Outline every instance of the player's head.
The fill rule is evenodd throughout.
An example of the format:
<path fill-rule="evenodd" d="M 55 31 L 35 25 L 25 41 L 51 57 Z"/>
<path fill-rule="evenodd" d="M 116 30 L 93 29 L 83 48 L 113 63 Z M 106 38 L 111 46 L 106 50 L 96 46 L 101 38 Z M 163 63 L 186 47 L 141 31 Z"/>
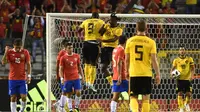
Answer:
<path fill-rule="evenodd" d="M 127 39 L 126 36 L 124 36 L 124 35 L 120 37 L 119 40 L 119 44 L 121 45 L 125 45 Z"/>
<path fill-rule="evenodd" d="M 67 43 L 70 42 L 66 39 L 64 39 L 61 43 L 61 44 L 65 49 L 67 47 Z"/>
<path fill-rule="evenodd" d="M 185 47 L 182 45 L 180 45 L 179 48 L 179 54 L 182 56 L 184 56 L 186 52 L 185 51 Z"/>
<path fill-rule="evenodd" d="M 147 28 L 146 23 L 144 20 L 140 20 L 142 21 L 137 22 L 136 26 L 137 32 L 145 32 L 146 30 L 146 26 Z"/>
<path fill-rule="evenodd" d="M 22 46 L 22 41 L 19 37 L 18 39 L 15 39 L 13 43 L 13 46 L 16 52 L 19 52 L 21 50 Z"/>
<path fill-rule="evenodd" d="M 110 18 L 110 22 L 111 26 L 116 26 L 117 25 L 117 21 L 119 21 L 121 19 L 117 17 L 116 14 L 117 13 L 111 13 Z"/>
<path fill-rule="evenodd" d="M 69 55 L 70 54 L 73 52 L 73 44 L 70 42 L 69 41 L 66 45 L 66 49 Z"/>
<path fill-rule="evenodd" d="M 99 13 L 97 12 L 93 12 L 92 14 L 92 18 L 99 18 Z"/>

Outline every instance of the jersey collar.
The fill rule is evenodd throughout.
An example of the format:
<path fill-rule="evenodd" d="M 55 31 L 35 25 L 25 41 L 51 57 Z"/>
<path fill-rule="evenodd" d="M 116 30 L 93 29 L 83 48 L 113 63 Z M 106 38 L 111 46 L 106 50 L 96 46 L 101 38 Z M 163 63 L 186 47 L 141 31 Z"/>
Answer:
<path fill-rule="evenodd" d="M 18 52 L 14 49 L 13 47 L 13 51 L 16 52 Z M 22 50 L 21 48 L 19 52 L 23 51 Z"/>
<path fill-rule="evenodd" d="M 121 48 L 124 49 L 124 47 L 120 45 L 117 46 Z"/>
<path fill-rule="evenodd" d="M 65 54 L 68 56 L 73 56 L 74 53 L 73 53 L 70 55 L 67 53 Z"/>

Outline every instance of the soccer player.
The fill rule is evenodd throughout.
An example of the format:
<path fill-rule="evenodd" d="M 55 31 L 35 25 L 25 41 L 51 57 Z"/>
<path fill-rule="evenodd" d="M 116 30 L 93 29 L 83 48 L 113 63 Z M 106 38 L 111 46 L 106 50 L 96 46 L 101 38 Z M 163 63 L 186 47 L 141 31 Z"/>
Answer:
<path fill-rule="evenodd" d="M 73 112 L 72 105 L 72 99 L 70 98 L 72 94 L 72 89 L 74 89 L 76 95 L 75 98 L 75 110 L 79 112 L 79 106 L 81 98 L 81 83 L 78 72 L 82 76 L 82 80 L 84 83 L 84 77 L 80 62 L 80 56 L 78 54 L 74 53 L 73 52 L 73 47 L 72 43 L 68 42 L 67 45 L 67 53 L 63 56 L 61 57 L 60 61 L 60 65 L 59 72 L 61 83 L 65 85 L 63 86 L 62 91 L 62 95 L 60 101 L 60 106 L 63 112 L 65 112 L 64 107 L 67 100 L 69 111 L 72 112 Z M 63 97 L 66 96 L 68 97 Z"/>
<path fill-rule="evenodd" d="M 61 91 L 63 87 L 63 86 L 60 80 L 59 70 L 59 66 L 61 57 L 65 55 L 67 52 L 67 45 L 68 41 L 69 40 L 65 39 L 61 42 L 62 47 L 65 47 L 61 50 L 60 51 L 58 54 L 57 58 L 56 65 L 57 79 L 60 85 Z M 59 107 L 60 100 L 59 100 L 53 105 L 57 108 L 58 105 Z M 65 97 L 67 96 L 62 96 Z"/>
<path fill-rule="evenodd" d="M 100 32 L 102 36 L 103 36 L 101 40 L 102 44 L 101 55 L 102 71 L 105 74 L 106 78 L 111 85 L 112 85 L 112 77 L 108 70 L 107 71 L 108 66 L 110 63 L 112 59 L 112 54 L 113 50 L 118 44 L 118 40 L 122 34 L 123 30 L 121 26 L 119 25 L 118 25 L 117 21 L 119 21 L 119 19 L 116 15 L 115 13 L 112 13 L 110 17 L 110 23 L 108 23 L 102 26 L 102 27 L 99 32 Z"/>
<path fill-rule="evenodd" d="M 21 107 L 20 112 L 23 112 L 26 106 L 26 101 L 27 93 L 28 87 L 27 89 L 27 84 L 29 84 L 31 80 L 31 67 L 30 56 L 28 50 L 24 49 L 22 49 L 22 40 L 20 39 L 15 39 L 14 42 L 13 47 L 14 47 L 13 49 L 9 49 L 8 46 L 6 46 L 5 51 L 5 53 L 2 60 L 2 64 L 10 63 L 8 64 L 10 64 L 9 81 L 8 80 L 9 86 L 9 93 L 11 102 L 10 103 L 11 112 L 16 112 L 17 102 L 17 95 L 21 95 L 20 96 L 22 100 L 21 103 L 22 109 Z M 27 67 L 27 72 L 26 69 L 26 65 Z"/>
<path fill-rule="evenodd" d="M 112 88 L 113 96 L 111 103 L 111 112 L 116 112 L 117 104 L 119 97 L 121 92 L 128 92 L 128 81 L 126 80 L 125 71 L 125 55 L 124 50 L 126 39 L 126 38 L 127 37 L 123 36 L 119 38 L 119 45 L 113 50 L 112 57 L 113 76 L 113 84 Z"/>
<path fill-rule="evenodd" d="M 86 84 L 86 86 L 94 92 L 97 92 L 93 85 L 95 81 L 96 77 L 96 65 L 98 60 L 99 52 L 99 42 L 97 41 L 100 37 L 101 36 L 99 32 L 100 29 L 104 23 L 104 21 L 100 19 L 99 18 L 99 14 L 97 12 L 93 12 L 95 13 L 92 13 L 92 17 L 89 19 L 87 19 L 81 24 L 79 29 L 78 32 L 80 32 L 84 30 L 84 42 L 83 49 L 84 67 L 84 72 Z"/>
<path fill-rule="evenodd" d="M 160 84 L 160 72 L 157 60 L 156 54 L 157 54 L 155 41 L 148 37 L 147 37 L 145 32 L 147 28 L 146 27 L 146 22 L 144 21 L 141 21 L 137 22 L 136 27 L 137 35 L 132 37 L 127 40 L 126 49 L 125 47 L 126 67 L 126 71 L 128 71 L 127 77 L 131 76 L 130 77 L 129 82 L 130 80 L 130 91 L 129 89 L 130 95 L 130 109 L 134 112 L 138 112 L 138 103 L 137 98 L 138 100 L 138 95 L 141 94 L 143 96 L 142 101 L 142 112 L 149 112 L 150 110 L 150 97 L 152 86 L 151 88 L 152 72 L 152 64 L 156 73 L 155 80 L 156 84 Z"/>
<path fill-rule="evenodd" d="M 195 70 L 195 68 L 193 58 L 186 55 L 185 47 L 184 46 L 180 46 L 179 49 L 179 56 L 173 60 L 173 66 L 171 70 L 171 75 L 172 73 L 172 71 L 176 69 L 180 72 L 180 77 L 178 77 L 177 82 L 178 101 L 178 105 L 179 105 L 180 112 L 184 112 L 184 105 L 186 110 L 186 111 L 190 111 L 189 103 L 190 103 L 192 92 L 192 88 L 191 83 Z M 182 101 L 184 101 L 183 96 L 185 92 L 186 99 L 185 97 L 185 102 Z"/>

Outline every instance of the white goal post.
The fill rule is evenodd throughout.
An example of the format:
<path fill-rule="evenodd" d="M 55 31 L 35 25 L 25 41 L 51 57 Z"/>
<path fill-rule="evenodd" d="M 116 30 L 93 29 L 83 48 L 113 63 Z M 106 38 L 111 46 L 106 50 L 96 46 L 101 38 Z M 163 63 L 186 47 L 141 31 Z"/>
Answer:
<path fill-rule="evenodd" d="M 152 108 L 157 111 L 161 110 L 162 111 L 175 111 L 177 110 L 176 98 L 175 86 L 176 85 L 175 80 L 169 79 L 169 71 L 171 67 L 172 60 L 177 56 L 178 52 L 178 45 L 183 44 L 187 47 L 187 53 L 193 58 L 196 66 L 195 74 L 196 76 L 200 75 L 200 69 L 197 67 L 200 67 L 200 31 L 200 15 L 176 15 L 160 14 L 156 15 L 152 14 L 117 14 L 121 19 L 119 23 L 125 25 L 124 33 L 127 37 L 131 37 L 135 32 L 135 25 L 138 20 L 143 19 L 147 21 L 148 30 L 147 34 L 156 41 L 160 68 L 161 69 L 162 81 L 161 85 L 159 87 L 153 86 L 152 95 L 151 94 L 152 102 Z M 57 38 L 64 38 L 58 31 L 63 29 L 58 28 L 58 25 L 64 25 L 64 30 L 70 30 L 68 36 L 63 36 L 73 40 L 77 45 L 75 49 L 81 56 L 82 41 L 83 41 L 82 37 L 77 37 L 76 30 L 82 21 L 86 19 L 91 17 L 91 13 L 47 13 L 46 18 L 46 42 L 47 46 L 46 53 L 47 59 L 46 63 L 47 69 L 46 75 L 47 85 L 47 100 L 47 111 L 50 112 L 52 108 L 51 91 L 54 94 L 61 94 L 53 91 L 56 89 L 54 88 L 56 72 L 55 69 L 56 60 L 55 56 L 57 55 L 59 46 L 58 45 L 54 45 Z M 200 111 L 200 100 L 198 100 L 200 97 L 198 94 L 200 91 L 196 89 L 199 87 L 200 80 L 198 78 L 194 80 L 193 85 L 194 85 L 193 100 L 191 104 L 194 111 Z M 100 82 L 96 88 L 100 90 L 109 92 L 111 87 L 107 86 L 107 82 L 100 76 L 97 76 L 98 82 Z M 111 93 L 103 93 L 104 97 L 97 95 L 93 97 L 90 97 L 91 94 L 87 95 L 88 93 L 84 91 L 85 98 L 84 100 L 99 98 L 110 100 Z M 104 20 L 110 17 L 110 14 L 100 14 L 100 18 Z M 99 65 L 98 70 L 97 75 L 102 74 Z M 101 87 L 105 87 L 101 85 L 105 85 L 106 89 Z M 153 106 L 159 106 L 157 107 L 153 108 Z M 155 105 L 154 105 L 153 101 L 155 101 Z M 59 21 L 64 21 L 62 23 Z M 65 33 L 69 31 L 64 31 Z M 156 103 L 159 102 L 160 104 Z M 58 88 L 58 86 L 55 87 Z"/>

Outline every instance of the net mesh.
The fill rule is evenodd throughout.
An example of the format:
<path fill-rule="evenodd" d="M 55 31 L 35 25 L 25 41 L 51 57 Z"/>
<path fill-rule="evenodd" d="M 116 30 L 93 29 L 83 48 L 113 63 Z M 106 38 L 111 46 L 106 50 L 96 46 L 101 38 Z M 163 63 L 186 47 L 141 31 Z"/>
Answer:
<path fill-rule="evenodd" d="M 193 92 L 191 104 L 191 109 L 194 111 L 200 111 L 200 94 L 199 96 L 200 90 L 198 89 L 200 81 L 197 76 L 200 74 L 200 52 L 199 50 L 200 46 L 199 41 L 200 43 L 200 18 L 185 18 L 159 17 L 147 18 L 135 17 L 129 18 L 121 16 L 121 20 L 119 24 L 125 25 L 124 32 L 123 32 L 128 38 L 135 34 L 136 22 L 142 19 L 148 21 L 147 28 L 148 26 L 147 35 L 155 40 L 157 45 L 158 56 L 161 73 L 162 79 L 161 85 L 157 86 L 153 85 L 153 89 L 151 97 L 151 112 L 170 111 L 177 111 L 178 109 L 176 98 L 176 80 L 170 79 L 169 75 L 173 59 L 178 55 L 178 46 L 181 44 L 187 48 L 187 52 L 189 56 L 193 57 L 195 64 L 196 68 L 195 73 L 196 78 L 192 82 Z M 82 55 L 83 41 L 83 34 L 78 34 L 77 29 L 81 22 L 90 17 L 77 17 L 69 16 L 63 17 L 55 16 L 50 18 L 49 22 L 50 32 L 48 32 L 51 38 L 52 45 L 50 49 L 50 53 L 52 57 L 51 61 L 50 66 L 52 66 L 51 74 L 51 90 L 58 100 L 60 96 L 60 90 L 58 82 L 56 80 L 56 57 L 60 49 L 62 48 L 60 44 L 62 39 L 67 38 L 74 44 L 74 52 L 81 54 L 81 62 L 83 59 Z M 82 111 L 91 111 L 101 110 L 101 112 L 106 112 L 110 111 L 109 106 L 112 96 L 111 91 L 111 87 L 105 78 L 100 69 L 100 64 L 98 64 L 97 71 L 97 77 L 94 86 L 98 91 L 97 93 L 93 93 L 89 91 L 83 85 L 82 96 L 82 101 L 80 105 Z M 118 112 L 127 112 L 128 108 L 128 101 L 118 103 Z M 100 18 L 104 20 L 110 18 L 108 17 Z M 82 66 L 83 68 L 83 61 Z"/>

